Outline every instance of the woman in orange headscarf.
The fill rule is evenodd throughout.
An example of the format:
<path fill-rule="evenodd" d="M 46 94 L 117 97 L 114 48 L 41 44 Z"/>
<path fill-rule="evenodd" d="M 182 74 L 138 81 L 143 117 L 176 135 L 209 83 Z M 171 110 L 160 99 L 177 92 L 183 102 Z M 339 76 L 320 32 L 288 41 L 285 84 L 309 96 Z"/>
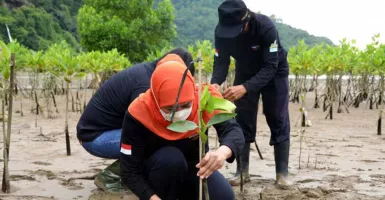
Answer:
<path fill-rule="evenodd" d="M 244 144 L 244 137 L 239 126 L 233 118 L 222 123 L 214 125 L 219 137 L 220 147 L 214 151 L 209 151 L 203 159 L 199 162 L 199 152 L 198 129 L 182 133 L 172 131 L 166 128 L 170 125 L 171 112 L 177 96 L 183 74 L 186 70 L 186 66 L 178 55 L 170 54 L 159 62 L 151 78 L 151 87 L 137 98 L 128 108 L 123 124 L 121 144 L 121 172 L 122 184 L 130 190 L 141 199 L 151 200 L 164 199 L 176 200 L 191 199 L 198 199 L 199 179 L 207 178 L 210 200 L 221 200 L 234 199 L 234 194 L 229 183 L 217 170 L 223 166 L 225 160 L 231 164 Z M 173 121 L 184 120 L 190 120 L 198 124 L 198 95 L 193 76 L 188 72 L 180 93 L 178 104 Z M 204 113 L 203 118 L 207 122 L 214 114 Z M 221 95 L 211 86 L 209 90 L 216 97 Z"/>

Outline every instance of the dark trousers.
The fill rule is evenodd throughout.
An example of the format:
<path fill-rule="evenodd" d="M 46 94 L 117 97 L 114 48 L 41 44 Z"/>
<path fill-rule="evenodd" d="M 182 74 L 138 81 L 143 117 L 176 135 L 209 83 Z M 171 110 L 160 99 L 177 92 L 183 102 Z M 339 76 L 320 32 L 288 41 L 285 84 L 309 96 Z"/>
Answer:
<path fill-rule="evenodd" d="M 270 145 L 274 145 L 290 139 L 290 123 L 288 107 L 289 99 L 289 83 L 288 78 L 275 78 L 258 93 L 247 93 L 244 97 L 234 102 L 237 107 L 235 112 L 237 113 L 236 119 L 243 131 L 245 138 L 245 142 L 251 143 L 255 141 L 256 133 L 258 105 L 260 94 L 262 95 L 263 109 L 264 114 L 271 132 Z M 245 81 L 236 80 L 234 85 L 240 84 Z"/>
<path fill-rule="evenodd" d="M 156 152 L 149 158 L 145 162 L 144 175 L 150 186 L 162 200 L 198 200 L 199 188 L 199 178 L 197 175 L 198 170 L 195 166 L 196 163 L 188 165 L 182 152 L 178 149 L 174 147 L 163 147 Z M 210 200 L 234 200 L 235 198 L 234 193 L 231 186 L 224 176 L 217 171 L 207 179 Z"/>

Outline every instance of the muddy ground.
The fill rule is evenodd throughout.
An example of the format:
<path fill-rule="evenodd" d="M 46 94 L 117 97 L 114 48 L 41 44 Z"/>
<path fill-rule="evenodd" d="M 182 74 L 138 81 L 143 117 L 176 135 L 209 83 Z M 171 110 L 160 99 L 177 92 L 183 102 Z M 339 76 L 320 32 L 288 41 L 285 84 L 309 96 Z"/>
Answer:
<path fill-rule="evenodd" d="M 290 103 L 290 116 L 292 127 L 291 138 L 290 167 L 290 179 L 294 184 L 293 188 L 286 190 L 280 190 L 274 187 L 275 170 L 274 165 L 273 148 L 268 144 L 270 133 L 264 117 L 261 113 L 258 117 L 258 127 L 257 140 L 264 159 L 260 159 L 254 145 L 251 154 L 251 181 L 245 185 L 245 190 L 241 195 L 239 187 L 234 187 L 238 199 L 363 199 L 385 199 L 385 136 L 376 136 L 376 126 L 378 110 L 369 110 L 364 102 L 359 109 L 350 108 L 350 113 L 334 114 L 334 120 L 324 119 L 326 115 L 321 109 L 313 109 L 309 106 L 309 118 L 312 122 L 312 126 L 305 129 L 302 145 L 301 167 L 299 170 L 300 137 L 300 120 L 299 105 Z M 0 199 L 90 199 L 94 200 L 105 199 L 121 199 L 115 196 L 107 196 L 94 186 L 93 179 L 95 174 L 114 161 L 95 157 L 89 154 L 81 147 L 76 138 L 76 124 L 80 114 L 71 112 L 69 118 L 72 155 L 67 157 L 66 152 L 64 129 L 64 96 L 56 96 L 59 107 L 59 113 L 51 113 L 53 119 L 47 118 L 47 112 L 42 116 L 37 117 L 30 110 L 34 105 L 31 100 L 23 100 L 23 117 L 20 113 L 20 96 L 15 99 L 10 154 L 10 173 L 13 194 L 0 194 Z M 220 171 L 227 177 L 231 177 L 236 168 L 235 163 L 228 164 Z M 211 131 L 210 136 L 210 147 L 215 148 L 215 131 Z M 313 98 L 310 94 L 308 98 L 311 103 Z M 123 199 L 136 199 L 129 196 Z"/>

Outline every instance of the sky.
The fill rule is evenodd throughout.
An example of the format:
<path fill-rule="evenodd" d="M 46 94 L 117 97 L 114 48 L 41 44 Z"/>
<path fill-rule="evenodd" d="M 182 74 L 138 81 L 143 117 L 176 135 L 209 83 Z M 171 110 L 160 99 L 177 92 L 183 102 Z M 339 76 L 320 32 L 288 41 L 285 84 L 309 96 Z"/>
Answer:
<path fill-rule="evenodd" d="M 357 40 L 356 46 L 364 50 L 366 44 L 371 43 L 373 34 L 381 33 L 380 41 L 385 44 L 385 0 L 309 0 L 243 0 L 248 8 L 253 11 L 258 11 L 269 16 L 273 14 L 278 18 L 282 19 L 284 23 L 296 28 L 304 30 L 313 35 L 318 36 L 324 36 L 330 39 L 336 44 L 344 38 Z"/>

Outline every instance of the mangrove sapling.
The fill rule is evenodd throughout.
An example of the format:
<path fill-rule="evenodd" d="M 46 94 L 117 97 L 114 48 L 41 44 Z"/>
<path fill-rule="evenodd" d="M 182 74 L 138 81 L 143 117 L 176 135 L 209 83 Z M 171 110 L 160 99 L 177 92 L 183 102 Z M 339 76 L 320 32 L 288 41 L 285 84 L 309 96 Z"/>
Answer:
<path fill-rule="evenodd" d="M 337 113 L 342 113 L 342 110 L 341 105 L 343 104 L 343 100 L 342 95 L 343 97 L 342 90 L 342 80 L 343 74 L 340 74 L 338 80 L 338 95 L 339 93 L 338 97 L 339 95 L 338 100 L 339 98 L 338 103 Z"/>
<path fill-rule="evenodd" d="M 323 100 L 323 111 L 324 113 L 327 109 L 327 102 L 326 104 L 327 100 L 327 95 L 325 94 L 320 97 L 324 96 L 322 97 L 324 97 Z"/>
<path fill-rule="evenodd" d="M 75 106 L 74 97 L 71 91 L 72 105 L 72 112 L 75 112 Z"/>
<path fill-rule="evenodd" d="M 8 80 L 8 77 L 10 81 L 8 89 L 9 90 L 8 94 L 9 94 L 8 112 L 7 127 L 7 133 L 4 132 L 4 138 L 3 139 L 5 144 L 4 147 L 4 165 L 3 174 L 2 191 L 5 193 L 11 193 L 10 188 L 9 171 L 8 164 L 9 160 L 10 144 L 11 140 L 10 140 L 12 128 L 12 122 L 13 100 L 14 91 L 15 61 L 15 54 L 11 52 L 10 61 L 10 75 L 8 72 L 8 67 L 6 65 L 5 74 L 3 74 L 4 79 Z M 3 114 L 3 118 L 4 116 L 4 103 L 2 108 Z M 2 121 L 5 121 L 4 117 Z M 4 131 L 4 127 L 3 130 Z"/>
<path fill-rule="evenodd" d="M 69 99 L 70 85 L 73 79 L 76 78 L 82 79 L 86 75 L 82 70 L 81 66 L 79 62 L 79 57 L 75 55 L 75 52 L 70 49 L 67 43 L 63 42 L 59 45 L 54 45 L 50 47 L 49 51 L 54 52 L 50 57 L 50 61 L 51 65 L 56 67 L 50 70 L 50 73 L 57 77 L 59 77 L 62 79 L 62 83 L 63 91 L 65 91 L 65 96 L 66 101 L 65 106 L 65 126 L 64 130 L 65 134 L 66 146 L 67 156 L 71 155 L 70 140 L 69 132 L 68 127 L 68 119 Z M 64 81 L 65 83 L 65 90 L 64 87 Z"/>
<path fill-rule="evenodd" d="M 55 97 L 54 92 L 51 91 L 52 100 L 55 108 L 56 109 L 56 113 L 59 113 L 58 108 L 57 106 Z"/>
<path fill-rule="evenodd" d="M 315 102 L 313 108 L 320 108 L 319 104 L 318 91 L 318 76 L 316 75 L 314 75 L 314 81 L 315 85 L 314 88 L 315 98 Z"/>
<path fill-rule="evenodd" d="M 385 104 L 382 102 L 384 98 L 385 84 L 385 58 L 384 60 L 385 54 L 385 45 L 380 45 L 379 50 L 377 50 L 373 56 L 373 63 L 375 70 L 379 75 L 380 76 L 379 83 L 379 103 L 377 104 L 381 105 L 381 109 L 379 110 L 379 114 L 377 126 L 377 135 L 381 135 L 382 133 L 382 129 L 381 131 L 382 125 L 382 112 L 383 114 L 385 108 Z"/>
<path fill-rule="evenodd" d="M 203 90 L 201 90 L 202 86 L 201 79 L 201 64 L 199 64 L 198 83 L 198 96 L 199 100 L 198 111 L 198 125 L 194 122 L 186 120 L 174 122 L 168 126 L 168 129 L 177 132 L 183 133 L 192 130 L 198 129 L 200 147 L 199 152 L 200 156 L 200 160 L 206 155 L 205 146 L 208 139 L 207 133 L 209 128 L 213 125 L 220 123 L 235 117 L 237 114 L 233 113 L 235 109 L 235 105 L 230 101 L 212 96 L 208 89 L 210 85 L 206 85 Z M 200 178 L 199 195 L 199 199 L 202 199 L 204 194 L 206 200 L 208 200 L 209 196 L 208 197 L 207 179 L 201 180 Z M 202 116 L 202 112 L 207 112 L 212 113 L 216 110 L 222 111 L 222 112 L 213 116 L 207 123 L 203 120 Z M 183 77 L 181 83 L 178 93 L 175 104 L 172 111 L 171 121 L 172 121 L 176 108 L 179 97 L 180 92 L 184 82 L 187 72 L 188 68 L 187 68 Z M 199 62 L 201 61 L 199 56 Z M 203 191 L 201 190 L 203 185 Z"/>
<path fill-rule="evenodd" d="M 3 143 L 5 147 L 4 149 L 3 147 L 3 153 L 4 165 L 3 170 L 2 187 L 2 191 L 6 193 L 9 193 L 10 189 L 9 175 L 8 168 L 8 164 L 5 163 L 8 163 L 8 154 L 6 146 L 7 146 L 7 137 L 5 121 L 6 121 L 5 114 L 5 95 L 4 97 L 5 90 L 3 90 L 2 93 L 2 116 L 3 134 Z"/>
<path fill-rule="evenodd" d="M 80 104 L 79 91 L 78 89 L 76 92 L 76 100 L 75 104 L 76 108 L 75 109 L 77 113 L 80 113 L 81 112 L 80 107 L 80 105 L 78 104 Z"/>
<path fill-rule="evenodd" d="M 84 97 L 83 110 L 85 110 L 86 106 L 87 92 L 88 86 L 87 88 L 88 80 L 88 75 L 84 76 L 86 77 L 84 91 Z"/>
<path fill-rule="evenodd" d="M 69 105 L 68 107 L 69 101 L 69 81 L 66 81 L 66 99 L 65 116 L 65 132 L 66 148 L 67 154 L 68 156 L 71 155 L 71 151 L 70 142 L 68 126 L 68 109 Z"/>
<path fill-rule="evenodd" d="M 382 125 L 382 113 L 383 113 L 385 108 L 385 104 L 383 102 L 381 108 L 379 111 L 379 116 L 377 126 L 377 135 L 382 135 L 382 129 L 381 131 Z M 384 81 L 384 75 L 381 75 L 381 79 L 380 82 L 381 80 L 380 92 L 381 90 L 380 95 L 380 99 L 383 99 L 383 95 L 385 87 L 384 84 L 385 84 Z"/>
<path fill-rule="evenodd" d="M 299 169 L 301 169 L 301 161 L 302 151 L 302 147 L 303 139 L 305 131 L 305 128 L 301 126 L 300 135 L 301 133 L 300 140 L 300 145 L 299 160 Z"/>
<path fill-rule="evenodd" d="M 372 110 L 373 110 L 373 101 L 374 101 L 373 97 L 375 92 L 374 91 L 374 84 L 375 78 L 376 77 L 372 76 L 370 85 L 369 98 L 369 109 Z"/>

